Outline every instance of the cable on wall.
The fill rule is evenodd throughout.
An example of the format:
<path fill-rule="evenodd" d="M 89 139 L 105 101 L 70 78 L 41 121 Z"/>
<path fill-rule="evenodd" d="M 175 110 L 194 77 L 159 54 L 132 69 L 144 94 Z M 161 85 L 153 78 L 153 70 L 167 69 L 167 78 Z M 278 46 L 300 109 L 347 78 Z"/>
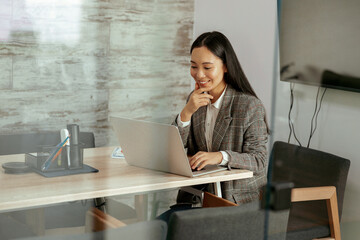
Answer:
<path fill-rule="evenodd" d="M 292 133 L 294 134 L 294 137 L 300 146 L 302 146 L 301 142 L 299 140 L 296 135 L 295 130 L 294 124 L 293 123 L 291 119 L 291 112 L 293 107 L 294 99 L 294 91 L 295 83 L 290 83 L 290 106 L 288 116 L 288 122 L 290 130 L 289 136 L 288 139 L 288 144 L 290 141 Z"/>
<path fill-rule="evenodd" d="M 316 130 L 317 126 L 317 121 L 319 113 L 321 109 L 321 105 L 325 94 L 327 90 L 327 88 L 325 88 L 320 99 L 319 105 L 319 109 L 318 106 L 318 99 L 321 87 L 318 87 L 318 89 L 316 97 L 316 101 L 314 113 L 311 122 L 311 127 L 310 134 L 307 145 L 307 148 L 309 148 L 311 140 Z M 314 124 L 314 120 L 315 118 L 315 122 Z M 314 125 L 315 123 L 315 127 Z"/>
<path fill-rule="evenodd" d="M 325 88 L 319 101 L 319 97 L 321 89 L 320 85 L 317 92 L 315 106 L 314 113 L 311 120 L 311 126 L 310 133 L 307 145 L 307 148 L 309 148 L 311 141 L 312 138 L 317 128 L 318 116 L 321 109 L 322 102 L 325 94 L 327 90 L 327 88 Z M 297 136 L 296 136 L 294 124 L 291 118 L 291 113 L 293 108 L 294 102 L 294 91 L 295 83 L 290 83 L 290 106 L 288 114 L 288 123 L 290 131 L 289 134 L 288 139 L 288 143 L 290 143 L 291 136 L 294 135 L 294 137 L 298 144 L 302 147 L 302 145 Z"/>

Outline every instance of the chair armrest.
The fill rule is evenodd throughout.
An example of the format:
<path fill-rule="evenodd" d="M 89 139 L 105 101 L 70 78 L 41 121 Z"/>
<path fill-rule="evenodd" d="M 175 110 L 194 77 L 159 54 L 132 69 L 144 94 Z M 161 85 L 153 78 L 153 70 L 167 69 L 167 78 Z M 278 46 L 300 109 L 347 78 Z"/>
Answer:
<path fill-rule="evenodd" d="M 102 231 L 109 228 L 116 228 L 124 226 L 126 226 L 126 224 L 119 220 L 107 214 L 96 208 L 91 208 L 93 209 L 88 210 L 86 214 L 86 218 L 85 229 L 86 232 L 93 232 Z"/>
<path fill-rule="evenodd" d="M 333 186 L 328 186 L 324 187 L 318 187 L 298 188 L 294 188 L 292 189 L 291 198 L 291 202 L 307 201 L 322 200 L 330 199 L 335 193 L 335 197 L 336 195 L 336 188 Z"/>
<path fill-rule="evenodd" d="M 219 197 L 213 194 L 206 192 L 204 192 L 204 197 L 202 207 L 206 208 L 207 207 L 217 207 L 234 206 L 238 206 L 238 205 L 230 201 Z"/>
<path fill-rule="evenodd" d="M 331 232 L 331 237 L 337 240 L 341 240 L 340 226 L 339 222 L 338 207 L 336 189 L 334 186 L 329 186 L 325 187 L 318 187 L 300 188 L 296 188 L 292 189 L 291 202 L 309 201 L 320 200 L 326 200 L 329 220 L 329 224 Z"/>

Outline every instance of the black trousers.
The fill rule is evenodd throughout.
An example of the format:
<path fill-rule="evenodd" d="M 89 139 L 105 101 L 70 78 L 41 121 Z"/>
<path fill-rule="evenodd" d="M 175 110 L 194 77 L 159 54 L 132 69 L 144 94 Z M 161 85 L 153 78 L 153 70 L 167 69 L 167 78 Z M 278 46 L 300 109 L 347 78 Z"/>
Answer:
<path fill-rule="evenodd" d="M 191 204 L 189 205 L 201 203 L 201 199 L 200 197 L 188 192 L 184 191 L 180 189 L 178 192 L 176 203 L 177 201 L 177 204 Z M 191 187 L 201 191 L 209 191 L 209 189 L 208 189 L 210 185 L 208 184 L 200 184 L 202 185 L 197 185 L 191 186 Z"/>
<path fill-rule="evenodd" d="M 183 211 L 191 209 L 194 209 L 193 205 L 196 204 L 201 203 L 201 199 L 200 197 L 188 192 L 182 191 L 184 190 L 179 190 L 178 193 L 176 201 L 177 203 L 174 205 L 170 206 L 170 209 L 158 216 L 157 218 L 166 222 L 169 223 L 170 218 L 172 213 L 179 211 Z M 200 185 L 190 186 L 201 191 L 207 191 L 208 189 L 209 184 L 204 184 Z"/>

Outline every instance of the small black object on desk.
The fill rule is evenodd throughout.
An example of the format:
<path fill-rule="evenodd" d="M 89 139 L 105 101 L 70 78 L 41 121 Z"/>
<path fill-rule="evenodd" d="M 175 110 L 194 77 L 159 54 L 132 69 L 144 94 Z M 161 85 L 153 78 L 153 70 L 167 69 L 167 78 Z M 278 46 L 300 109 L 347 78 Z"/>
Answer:
<path fill-rule="evenodd" d="M 21 174 L 25 173 L 32 172 L 32 169 L 24 162 L 9 162 L 2 164 L 3 169 L 4 167 L 5 173 L 12 174 Z"/>

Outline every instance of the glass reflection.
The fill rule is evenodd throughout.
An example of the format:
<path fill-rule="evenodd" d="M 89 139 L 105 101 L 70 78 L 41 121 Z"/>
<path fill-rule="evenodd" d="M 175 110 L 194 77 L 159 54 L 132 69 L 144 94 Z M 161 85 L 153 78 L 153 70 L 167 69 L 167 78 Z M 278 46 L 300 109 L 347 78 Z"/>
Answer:
<path fill-rule="evenodd" d="M 189 90 L 190 82 L 188 75 L 188 50 L 192 36 L 193 18 L 193 1 L 150 1 L 84 0 L 80 1 L 2 0 L 0 10 L 0 103 L 1 131 L 0 164 L 11 161 L 24 161 L 24 153 L 37 153 L 38 147 L 45 145 L 52 147 L 60 143 L 60 131 L 68 124 L 77 123 L 80 127 L 80 133 L 91 133 L 95 138 L 93 147 L 111 146 L 97 152 L 93 149 L 84 149 L 84 163 L 95 167 L 101 161 L 87 162 L 86 157 L 92 156 L 110 158 L 112 151 L 118 143 L 108 121 L 109 114 L 117 114 L 133 118 L 170 123 L 178 112 Z M 95 180 L 89 180 L 87 175 L 75 175 L 76 180 L 67 181 L 64 177 L 39 179 L 32 173 L 21 175 L 9 175 L 1 171 L 0 176 L 3 187 L 0 192 L 1 208 L 0 224 L 1 234 L 26 232 L 14 237 L 68 234 L 85 232 L 85 218 L 89 208 L 101 203 L 101 199 L 89 199 L 92 196 L 83 196 L 76 187 L 96 192 Z M 43 134 L 52 134 L 57 137 L 41 138 L 42 143 L 37 142 Z M 111 186 L 116 180 L 103 181 L 103 187 Z M 70 216 L 83 219 L 74 223 L 66 218 Z M 44 179 L 50 183 L 51 187 L 41 187 Z M 61 200 L 58 194 L 63 190 L 68 191 Z M 69 195 L 76 196 L 74 202 L 68 203 Z M 59 224 L 50 226 L 49 217 Z M 31 222 L 40 222 L 39 225 L 28 225 L 29 217 Z M 115 164 L 124 163 L 124 160 L 114 159 Z M 13 179 L 26 179 L 20 183 Z M 103 166 L 110 169 L 105 160 Z M 52 204 L 48 207 L 47 196 Z M 66 231 L 56 229 L 66 227 Z M 12 141 L 10 137 L 19 137 Z M 84 205 L 82 199 L 88 199 Z M 37 205 L 46 205 L 43 209 Z M 131 204 L 128 209 L 134 210 Z M 8 198 L 12 193 L 14 198 Z M 119 202 L 117 210 L 121 209 Z"/>

